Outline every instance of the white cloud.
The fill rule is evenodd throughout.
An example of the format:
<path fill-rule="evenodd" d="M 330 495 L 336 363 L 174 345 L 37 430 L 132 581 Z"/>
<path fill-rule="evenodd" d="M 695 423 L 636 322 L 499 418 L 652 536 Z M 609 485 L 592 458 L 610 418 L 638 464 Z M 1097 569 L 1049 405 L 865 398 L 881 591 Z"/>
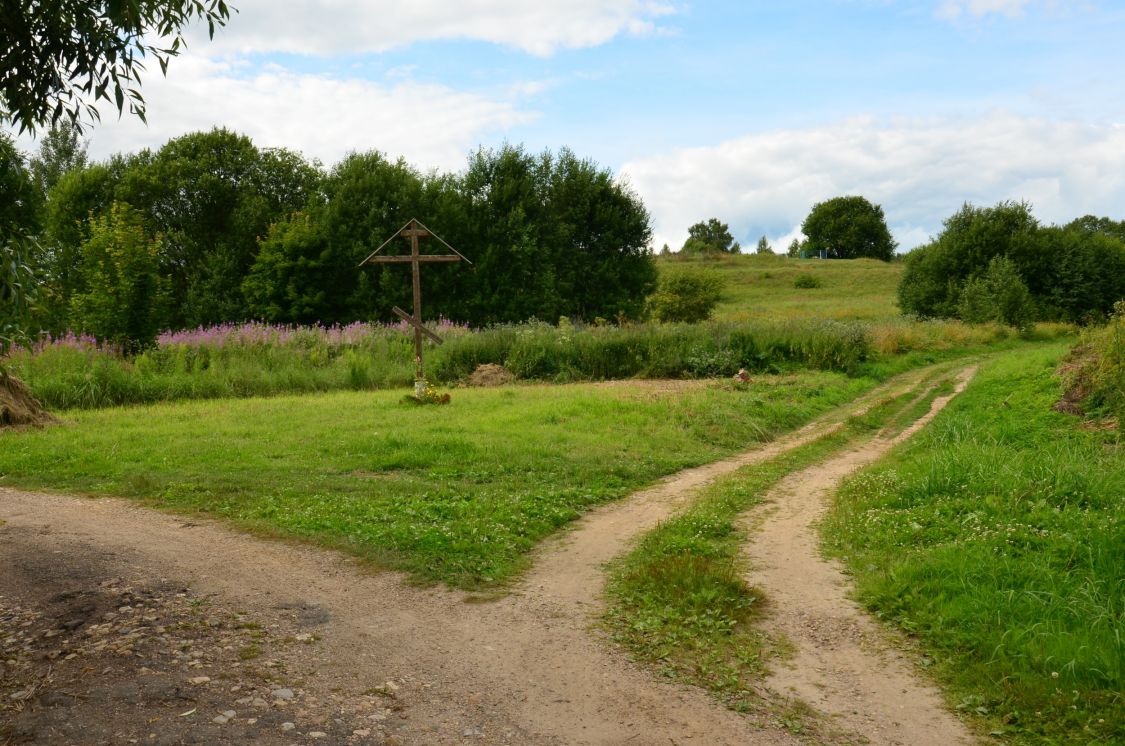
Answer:
<path fill-rule="evenodd" d="M 228 52 L 289 52 L 303 54 L 332 54 L 382 51 L 404 47 L 419 41 L 461 39 L 484 41 L 517 48 L 544 57 L 560 50 L 601 45 L 622 34 L 643 35 L 658 31 L 658 19 L 675 11 L 670 0 L 417 0 L 313 0 L 279 3 L 275 0 L 241 0 L 235 3 L 239 10 L 223 29 L 218 30 L 211 45 L 217 50 Z M 205 44 L 206 32 L 196 29 L 194 47 Z"/>
<path fill-rule="evenodd" d="M 713 216 L 729 223 L 738 240 L 750 247 L 764 231 L 776 247 L 785 248 L 814 203 L 836 196 L 859 194 L 882 206 L 889 225 L 903 249 L 913 248 L 941 230 L 942 221 L 967 201 L 986 206 L 1007 199 L 1029 201 L 1041 221 L 1064 222 L 1090 212 L 1119 217 L 1125 200 L 1125 127 L 1047 121 L 996 113 L 971 121 L 932 120 L 879 122 L 865 117 L 814 129 L 784 130 L 750 135 L 708 147 L 688 148 L 627 163 L 621 169 L 655 216 L 655 245 L 682 246 L 690 224 Z"/>
<path fill-rule="evenodd" d="M 271 64 L 246 74 L 242 65 L 185 54 L 170 66 L 167 80 L 151 75 L 144 84 L 149 126 L 128 115 L 117 120 L 116 111 L 103 113 L 103 122 L 92 129 L 90 154 L 95 157 L 159 146 L 176 135 L 221 125 L 250 136 L 258 146 L 284 146 L 331 164 L 350 151 L 378 149 L 393 157 L 402 156 L 419 168 L 459 169 L 479 143 L 535 118 L 535 114 L 520 109 L 515 98 L 495 99 L 434 84 L 416 82 L 406 78 L 384 85 L 366 80 L 297 74 Z"/>
<path fill-rule="evenodd" d="M 998 14 L 1010 17 L 1016 17 L 1022 14 L 1030 0 L 944 0 L 939 6 L 936 13 L 939 18 L 950 20 L 956 20 L 967 14 L 977 18 L 992 14 Z"/>

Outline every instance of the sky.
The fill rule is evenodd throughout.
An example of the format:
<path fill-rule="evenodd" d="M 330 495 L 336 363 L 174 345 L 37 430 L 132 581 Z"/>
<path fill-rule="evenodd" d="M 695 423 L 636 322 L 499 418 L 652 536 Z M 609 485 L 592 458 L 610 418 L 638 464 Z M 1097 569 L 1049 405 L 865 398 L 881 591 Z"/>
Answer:
<path fill-rule="evenodd" d="M 154 67 L 143 79 L 148 125 L 106 106 L 88 141 L 92 158 L 156 147 L 180 134 L 222 125 L 250 136 L 258 146 L 287 147 L 330 166 L 352 151 L 378 150 L 425 170 L 459 171 L 476 148 L 520 143 L 533 152 L 564 147 L 611 170 L 640 195 L 653 216 L 654 247 L 680 248 L 692 223 L 717 216 L 749 251 L 762 235 L 782 251 L 816 202 L 855 193 L 881 205 L 901 251 L 926 243 L 964 202 L 989 206 L 1003 200 L 1026 200 L 1044 223 L 1062 223 L 1089 213 L 1125 219 L 1125 0 L 438 0 L 231 0 L 239 12 L 209 41 L 205 29 L 190 29 L 188 51 L 171 61 L 166 79 Z"/>

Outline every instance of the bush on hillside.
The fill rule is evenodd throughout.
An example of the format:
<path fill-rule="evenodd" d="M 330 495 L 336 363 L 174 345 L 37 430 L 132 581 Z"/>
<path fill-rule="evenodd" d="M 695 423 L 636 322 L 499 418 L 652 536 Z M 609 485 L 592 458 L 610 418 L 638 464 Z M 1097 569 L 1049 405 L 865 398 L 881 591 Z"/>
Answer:
<path fill-rule="evenodd" d="M 821 281 L 814 275 L 807 273 L 802 273 L 797 275 L 793 283 L 795 288 L 802 289 L 813 289 L 821 287 Z"/>
<path fill-rule="evenodd" d="M 1083 335 L 1081 342 L 1072 352 L 1068 363 L 1064 368 L 1064 383 L 1066 388 L 1061 409 L 1073 413 L 1084 412 L 1089 415 L 1116 419 L 1119 432 L 1125 433 L 1125 300 L 1117 302 L 1113 315 L 1105 326 L 1087 330 Z"/>
<path fill-rule="evenodd" d="M 708 269 L 663 269 L 658 279 L 657 291 L 649 298 L 649 310 L 652 317 L 659 322 L 675 322 L 694 323 L 709 319 L 723 294 L 724 280 L 720 275 Z"/>

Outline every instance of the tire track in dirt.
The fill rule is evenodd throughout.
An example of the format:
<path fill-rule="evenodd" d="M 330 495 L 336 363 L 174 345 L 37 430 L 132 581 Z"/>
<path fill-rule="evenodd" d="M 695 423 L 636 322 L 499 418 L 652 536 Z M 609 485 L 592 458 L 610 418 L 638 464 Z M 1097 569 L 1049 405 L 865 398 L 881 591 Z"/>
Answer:
<path fill-rule="evenodd" d="M 690 503 L 700 488 L 745 466 L 761 463 L 838 431 L 848 416 L 861 416 L 883 399 L 895 398 L 911 391 L 929 374 L 944 366 L 935 366 L 900 376 L 860 396 L 853 402 L 823 416 L 795 431 L 776 440 L 725 459 L 678 472 L 625 499 L 594 509 L 572 524 L 571 528 L 544 542 L 536 554 L 533 566 L 519 585 L 522 591 L 551 598 L 562 604 L 586 607 L 593 613 L 599 610 L 604 582 L 602 569 L 605 564 L 626 550 L 633 541 Z"/>
<path fill-rule="evenodd" d="M 888 641 L 889 633 L 847 596 L 849 584 L 838 563 L 821 557 L 815 524 L 827 508 L 826 502 L 847 475 L 871 463 L 927 424 L 949 401 L 966 387 L 976 368 L 968 368 L 960 373 L 953 394 L 935 398 L 929 411 L 896 437 L 877 437 L 859 447 L 786 477 L 767 495 L 763 504 L 746 515 L 740 523 L 749 536 L 742 553 L 751 568 L 745 579 L 767 598 L 762 625 L 767 632 L 792 642 L 796 654 L 785 664 L 776 665 L 765 686 L 783 697 L 796 697 L 830 717 L 834 727 L 876 743 L 944 746 L 974 742 L 967 728 L 947 710 L 937 689 L 916 675 L 909 661 Z"/>
<path fill-rule="evenodd" d="M 588 515 L 560 539 L 550 542 L 536 555 L 536 564 L 509 595 L 487 603 L 474 603 L 471 595 L 442 588 L 417 588 L 398 572 L 371 573 L 357 560 L 331 551 L 254 538 L 212 521 L 193 517 L 191 522 L 116 499 L 89 499 L 0 489 L 0 560 L 6 567 L 13 556 L 88 555 L 113 566 L 123 576 L 172 580 L 241 608 L 264 621 L 295 605 L 323 610 L 325 620 L 315 652 L 305 662 L 302 685 L 311 692 L 362 691 L 390 679 L 401 683 L 402 714 L 392 743 L 405 744 L 741 744 L 794 744 L 797 740 L 763 717 L 757 719 L 729 711 L 697 689 L 672 685 L 658 679 L 589 629 L 599 610 L 603 581 L 600 565 L 689 499 L 689 493 L 711 479 L 821 437 L 838 427 L 843 418 L 839 411 L 776 442 L 720 462 L 677 474 L 655 487 Z M 914 372 L 859 398 L 848 412 L 912 389 L 926 372 Z"/>

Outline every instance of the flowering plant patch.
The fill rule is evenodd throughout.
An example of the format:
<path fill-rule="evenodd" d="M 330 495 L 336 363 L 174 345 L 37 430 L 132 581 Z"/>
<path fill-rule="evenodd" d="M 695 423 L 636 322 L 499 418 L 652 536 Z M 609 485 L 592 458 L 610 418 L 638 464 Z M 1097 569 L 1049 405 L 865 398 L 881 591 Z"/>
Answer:
<path fill-rule="evenodd" d="M 439 393 L 435 387 L 425 378 L 420 378 L 415 380 L 415 388 L 414 393 L 404 396 L 403 401 L 407 403 L 423 405 L 431 404 L 438 405 L 442 405 L 450 403 L 452 397 L 447 393 Z"/>

